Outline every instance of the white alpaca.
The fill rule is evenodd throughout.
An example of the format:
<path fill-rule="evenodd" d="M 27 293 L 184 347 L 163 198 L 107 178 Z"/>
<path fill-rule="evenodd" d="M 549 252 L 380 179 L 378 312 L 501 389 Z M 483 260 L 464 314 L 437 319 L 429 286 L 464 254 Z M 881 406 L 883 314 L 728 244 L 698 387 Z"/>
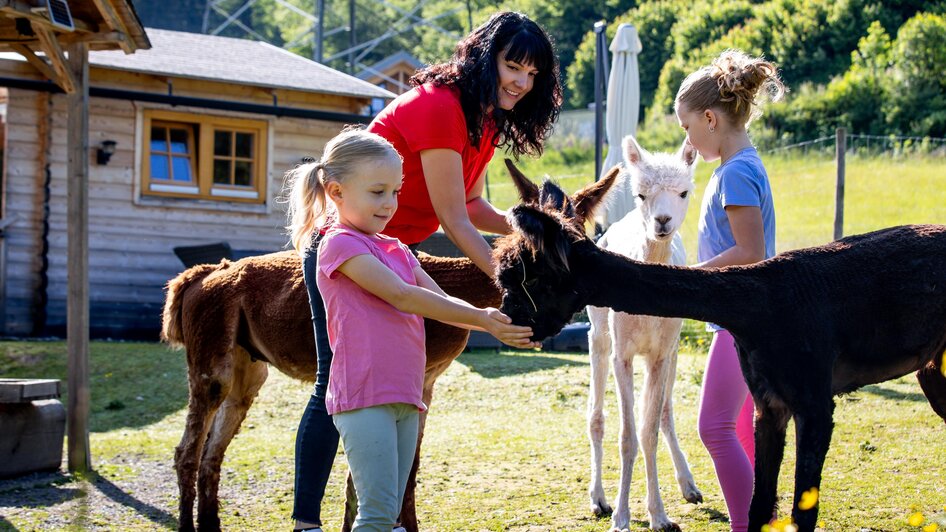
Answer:
<path fill-rule="evenodd" d="M 592 477 L 589 489 L 592 511 L 598 516 L 611 512 L 602 485 L 602 442 L 604 431 L 603 401 L 609 367 L 607 355 L 612 354 L 621 421 L 620 440 L 621 466 L 619 487 L 612 519 L 613 530 L 628 529 L 630 518 L 628 503 L 631 477 L 639 441 L 644 453 L 647 482 L 646 504 L 652 530 L 675 527 L 667 516 L 659 492 L 656 465 L 657 430 L 661 429 L 671 453 L 677 479 L 684 497 L 689 502 L 702 502 L 702 495 L 697 488 L 675 433 L 671 398 L 675 375 L 678 343 L 682 320 L 627 314 L 589 305 L 588 312 L 591 323 L 589 338 L 592 377 L 590 390 L 588 418 L 592 460 Z M 693 186 L 692 178 L 696 151 L 685 142 L 678 154 L 650 153 L 642 149 L 632 136 L 627 136 L 622 145 L 629 184 L 637 202 L 637 208 L 611 226 L 598 242 L 599 247 L 642 261 L 683 265 L 687 262 L 682 240 L 677 232 L 685 216 Z M 645 363 L 645 384 L 642 394 L 642 427 L 635 435 L 633 375 L 634 356 L 643 356 Z"/>

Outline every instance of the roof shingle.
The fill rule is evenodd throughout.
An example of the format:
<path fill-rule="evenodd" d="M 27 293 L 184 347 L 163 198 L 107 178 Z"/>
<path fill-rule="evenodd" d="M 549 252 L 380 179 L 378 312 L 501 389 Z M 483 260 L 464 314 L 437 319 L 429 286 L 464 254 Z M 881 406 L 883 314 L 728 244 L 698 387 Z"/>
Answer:
<path fill-rule="evenodd" d="M 395 95 L 381 88 L 277 47 L 258 41 L 148 28 L 147 33 L 153 48 L 127 55 L 120 51 L 94 51 L 89 53 L 89 63 L 94 66 L 151 74 L 156 74 L 275 88 L 288 88 L 301 91 L 361 97 L 393 98 Z"/>

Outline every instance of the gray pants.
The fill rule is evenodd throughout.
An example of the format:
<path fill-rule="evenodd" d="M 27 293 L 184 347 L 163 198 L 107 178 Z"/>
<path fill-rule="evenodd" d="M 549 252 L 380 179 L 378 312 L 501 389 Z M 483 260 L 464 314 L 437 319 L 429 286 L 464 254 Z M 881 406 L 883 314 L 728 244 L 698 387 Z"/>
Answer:
<path fill-rule="evenodd" d="M 399 515 L 408 478 L 414 458 L 418 432 L 419 413 L 415 405 L 398 403 L 382 405 L 334 414 L 332 418 L 340 434 L 358 498 L 358 510 L 352 532 L 390 532 Z"/>

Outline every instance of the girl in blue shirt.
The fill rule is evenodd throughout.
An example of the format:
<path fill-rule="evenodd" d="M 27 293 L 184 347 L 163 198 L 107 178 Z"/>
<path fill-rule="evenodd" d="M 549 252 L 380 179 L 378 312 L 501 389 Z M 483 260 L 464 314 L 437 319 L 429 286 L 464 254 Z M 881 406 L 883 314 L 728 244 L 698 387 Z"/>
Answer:
<path fill-rule="evenodd" d="M 682 84 L 675 99 L 675 110 L 680 125 L 687 133 L 687 140 L 707 162 L 721 160 L 709 182 L 702 202 L 698 233 L 698 268 L 750 264 L 775 255 L 775 216 L 772 195 L 766 171 L 748 135 L 747 124 L 759 114 L 758 96 L 767 94 L 777 100 L 785 91 L 773 64 L 760 58 L 753 58 L 740 51 L 727 50 L 710 64 L 689 75 Z M 733 337 L 725 330 L 710 323 L 709 328 L 714 332 L 703 380 L 698 423 L 700 436 L 712 458 L 728 509 L 732 531 L 746 532 L 753 485 L 754 440 L 753 431 L 753 403 L 741 371 Z"/>

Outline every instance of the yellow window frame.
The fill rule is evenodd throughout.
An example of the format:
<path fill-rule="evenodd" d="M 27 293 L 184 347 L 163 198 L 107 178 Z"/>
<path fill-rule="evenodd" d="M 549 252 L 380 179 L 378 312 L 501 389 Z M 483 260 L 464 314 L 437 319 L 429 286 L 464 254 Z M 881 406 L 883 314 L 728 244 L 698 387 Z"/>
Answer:
<path fill-rule="evenodd" d="M 161 110 L 145 110 L 143 114 L 143 155 L 141 159 L 141 171 L 142 195 L 185 198 L 244 203 L 266 204 L 267 174 L 268 121 Z M 193 186 L 176 186 L 163 180 L 151 180 L 151 137 L 152 125 L 188 128 L 192 133 L 195 149 L 192 154 L 192 163 L 196 166 L 194 174 L 198 190 L 193 191 Z M 213 179 L 214 133 L 218 130 L 253 134 L 251 186 L 214 184 Z"/>

